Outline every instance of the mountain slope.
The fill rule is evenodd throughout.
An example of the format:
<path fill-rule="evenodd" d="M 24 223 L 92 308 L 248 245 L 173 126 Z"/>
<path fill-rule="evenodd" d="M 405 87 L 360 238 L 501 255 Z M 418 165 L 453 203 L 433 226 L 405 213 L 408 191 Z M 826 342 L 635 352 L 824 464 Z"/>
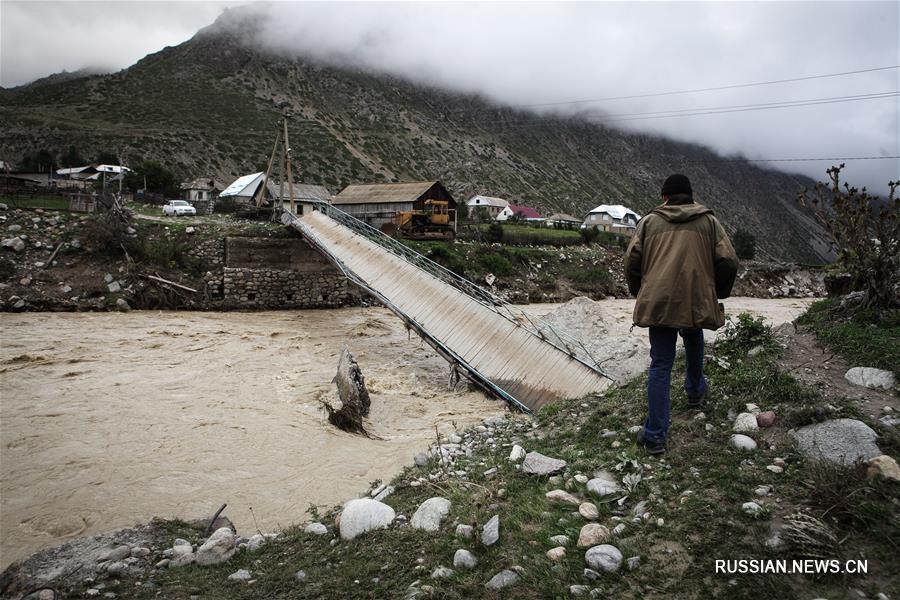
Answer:
<path fill-rule="evenodd" d="M 477 192 L 499 196 L 549 212 L 560 211 L 580 215 L 600 203 L 625 203 L 644 214 L 656 204 L 662 179 L 674 171 L 690 175 L 698 200 L 714 208 L 730 233 L 740 226 L 755 233 L 762 256 L 818 263 L 828 255 L 820 228 L 793 203 L 797 190 L 813 183 L 806 178 L 758 168 L 742 161 L 725 161 L 707 148 L 646 135 L 626 133 L 575 119 L 541 117 L 493 105 L 477 97 L 417 85 L 393 77 L 276 56 L 239 44 L 224 24 L 205 29 L 186 43 L 152 54 L 120 73 L 54 81 L 7 90 L 0 97 L 0 157 L 10 161 L 43 147 L 55 149 L 74 145 L 88 157 L 102 150 L 115 152 L 130 164 L 147 157 L 162 161 L 185 179 L 208 173 L 226 180 L 262 167 L 271 151 L 277 120 L 285 110 L 293 115 L 290 125 L 297 177 L 303 181 L 324 184 L 335 191 L 352 182 L 440 179 L 462 200 Z"/>

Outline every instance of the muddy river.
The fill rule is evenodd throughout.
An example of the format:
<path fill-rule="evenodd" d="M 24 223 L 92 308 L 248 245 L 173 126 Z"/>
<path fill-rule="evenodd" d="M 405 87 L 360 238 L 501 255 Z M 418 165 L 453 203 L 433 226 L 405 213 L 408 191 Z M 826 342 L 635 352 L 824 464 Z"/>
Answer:
<path fill-rule="evenodd" d="M 350 308 L 334 310 L 236 313 L 147 312 L 59 314 L 55 313 L 0 314 L 0 568 L 34 551 L 74 536 L 112 530 L 161 516 L 197 517 L 211 514 L 222 503 L 240 531 L 270 530 L 306 519 L 305 510 L 312 504 L 325 508 L 355 496 L 376 479 L 390 479 L 434 438 L 436 426 L 443 434 L 505 410 L 503 405 L 463 386 L 449 391 L 447 364 L 382 308 Z M 320 401 L 336 394 L 331 382 L 341 349 L 345 345 L 357 356 L 372 397 L 369 428 L 375 440 L 335 431 L 325 420 Z M 629 331 L 631 300 L 603 301 L 610 355 L 621 353 L 632 371 L 645 365 L 646 330 Z M 729 313 L 748 309 L 777 323 L 793 319 L 808 303 L 802 300 L 737 299 L 728 300 Z M 551 304 L 527 307 L 537 315 L 554 310 Z"/>

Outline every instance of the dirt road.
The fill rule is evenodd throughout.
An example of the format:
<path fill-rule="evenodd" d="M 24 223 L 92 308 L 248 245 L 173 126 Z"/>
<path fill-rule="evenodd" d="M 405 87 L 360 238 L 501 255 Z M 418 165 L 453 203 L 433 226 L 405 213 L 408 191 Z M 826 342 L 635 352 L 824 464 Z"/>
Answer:
<path fill-rule="evenodd" d="M 240 531 L 269 530 L 305 519 L 308 505 L 330 506 L 355 496 L 374 480 L 391 478 L 434 438 L 434 426 L 445 432 L 503 411 L 505 406 L 477 392 L 447 389 L 448 366 L 383 308 L 251 313 L 152 312 L 59 314 L 43 313 L 1 314 L 0 323 L 0 568 L 36 550 L 75 536 L 111 530 L 158 517 L 210 515 L 223 501 Z M 325 419 L 319 400 L 335 393 L 331 380 L 344 344 L 357 356 L 372 397 L 370 431 L 381 439 L 367 439 L 334 430 Z M 629 332 L 631 301 L 603 301 L 609 367 L 621 376 L 644 368 L 646 330 Z M 749 309 L 777 323 L 793 319 L 808 303 L 803 300 L 733 299 L 726 303 L 730 312 Z M 556 305 L 526 306 L 533 313 L 549 313 Z"/>

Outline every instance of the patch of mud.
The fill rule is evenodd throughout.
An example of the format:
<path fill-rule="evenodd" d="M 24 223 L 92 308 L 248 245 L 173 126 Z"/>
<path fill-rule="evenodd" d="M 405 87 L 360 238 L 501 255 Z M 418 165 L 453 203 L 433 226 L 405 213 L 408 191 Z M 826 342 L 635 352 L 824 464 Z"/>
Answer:
<path fill-rule="evenodd" d="M 795 327 L 789 326 L 780 328 L 776 333 L 779 340 L 785 348 L 784 354 L 778 362 L 780 367 L 806 385 L 816 388 L 826 401 L 844 398 L 858 401 L 862 410 L 867 413 L 874 419 L 881 415 L 883 407 L 890 406 L 893 411 L 900 411 L 900 398 L 888 391 L 870 389 L 850 383 L 844 376 L 850 368 L 863 365 L 851 364 L 822 345 L 818 340 L 814 332 L 802 326 Z"/>

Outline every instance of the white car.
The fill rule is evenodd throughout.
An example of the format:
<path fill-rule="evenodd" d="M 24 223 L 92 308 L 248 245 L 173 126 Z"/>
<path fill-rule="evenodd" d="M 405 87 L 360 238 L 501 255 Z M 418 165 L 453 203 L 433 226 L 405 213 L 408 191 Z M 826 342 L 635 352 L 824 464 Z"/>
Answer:
<path fill-rule="evenodd" d="M 163 205 L 163 216 L 169 216 L 196 215 L 196 210 L 192 205 L 185 201 L 178 200 L 169 201 L 164 207 Z"/>

